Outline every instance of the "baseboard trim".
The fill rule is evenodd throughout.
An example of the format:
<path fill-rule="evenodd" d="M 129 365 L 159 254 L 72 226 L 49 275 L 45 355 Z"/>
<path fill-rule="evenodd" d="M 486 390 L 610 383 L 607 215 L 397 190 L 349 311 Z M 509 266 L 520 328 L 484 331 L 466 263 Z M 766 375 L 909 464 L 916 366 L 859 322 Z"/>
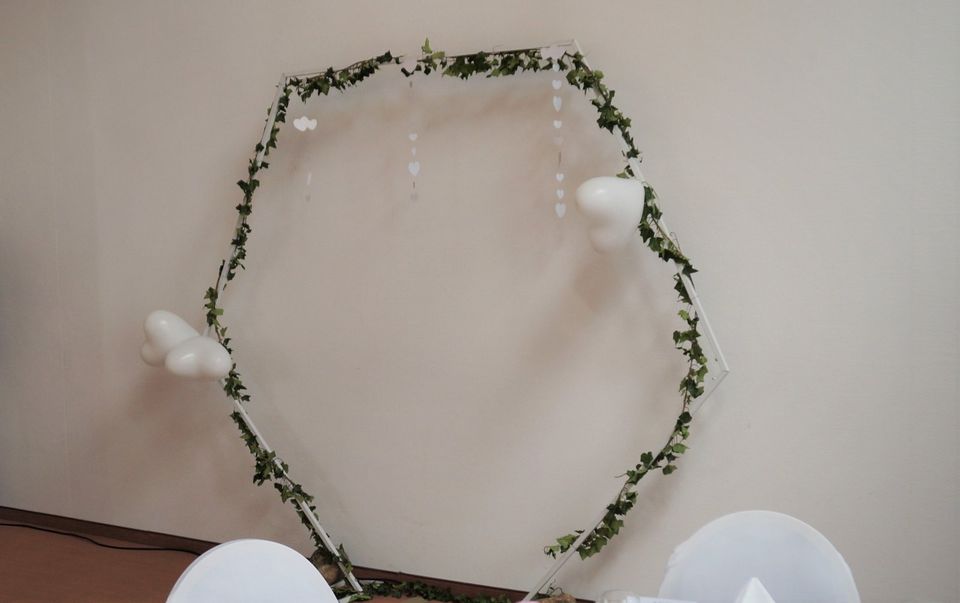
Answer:
<path fill-rule="evenodd" d="M 202 554 L 219 543 L 162 533 L 131 528 L 26 510 L 0 506 L 0 521 L 22 523 L 63 531 L 98 537 L 108 538 L 153 547 L 182 549 Z"/>
<path fill-rule="evenodd" d="M 163 533 L 119 526 L 38 512 L 0 506 L 0 521 L 27 524 L 68 532 L 113 539 L 153 547 L 183 549 L 201 554 L 220 543 Z M 419 581 L 432 586 L 448 589 L 455 594 L 467 596 L 492 596 L 503 595 L 514 601 L 520 601 L 526 593 L 521 591 L 396 572 L 358 566 L 353 569 L 359 579 L 394 581 Z M 581 603 L 593 603 L 587 600 L 577 600 Z"/>

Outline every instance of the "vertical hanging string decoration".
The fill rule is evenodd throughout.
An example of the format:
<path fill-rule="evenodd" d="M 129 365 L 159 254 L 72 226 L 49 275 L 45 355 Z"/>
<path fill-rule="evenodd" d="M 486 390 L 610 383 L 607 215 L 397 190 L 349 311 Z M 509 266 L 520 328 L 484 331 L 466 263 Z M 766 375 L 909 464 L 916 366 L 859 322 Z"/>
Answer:
<path fill-rule="evenodd" d="M 316 118 L 312 119 L 305 115 L 293 120 L 293 125 L 299 132 L 314 131 L 318 123 Z M 304 200 L 309 202 L 311 199 L 311 195 L 310 188 L 312 180 L 312 172 L 308 171 L 306 180 L 306 184 L 304 196 Z"/>
<path fill-rule="evenodd" d="M 407 166 L 407 170 L 411 177 L 411 187 L 410 200 L 415 202 L 418 198 L 418 194 L 416 186 L 417 182 L 417 177 L 420 171 L 421 166 L 419 158 L 417 156 L 417 148 L 416 143 L 419 136 L 414 110 L 412 112 L 408 136 L 407 134 L 410 145 L 410 155 Z M 405 73 L 413 73 L 417 64 L 416 59 L 408 59 L 400 64 Z M 414 88 L 414 82 L 412 78 L 408 76 L 409 80 L 410 99 L 412 108 L 416 103 L 415 94 L 413 94 Z"/>
<path fill-rule="evenodd" d="M 417 201 L 416 179 L 420 170 L 420 162 L 417 158 L 417 150 L 416 143 L 418 136 L 418 132 L 412 131 L 407 135 L 411 144 L 410 150 L 411 156 L 408 166 L 408 170 L 412 178 L 412 187 L 410 197 L 411 201 Z"/>
<path fill-rule="evenodd" d="M 562 219 L 566 213 L 567 207 L 564 200 L 565 194 L 564 184 L 565 174 L 563 168 L 563 148 L 564 138 L 562 134 L 562 109 L 563 105 L 562 90 L 563 81 L 559 73 L 561 68 L 559 60 L 564 54 L 564 48 L 555 46 L 544 49 L 543 56 L 552 61 L 552 74 L 551 83 L 553 115 L 553 143 L 557 150 L 557 163 L 555 175 L 555 197 L 554 210 L 557 217 Z"/>

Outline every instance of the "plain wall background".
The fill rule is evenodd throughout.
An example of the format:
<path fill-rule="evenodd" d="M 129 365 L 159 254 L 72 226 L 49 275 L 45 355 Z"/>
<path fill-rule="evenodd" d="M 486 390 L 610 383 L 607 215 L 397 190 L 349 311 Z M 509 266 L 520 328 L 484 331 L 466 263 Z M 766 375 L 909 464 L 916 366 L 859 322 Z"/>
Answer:
<path fill-rule="evenodd" d="M 193 3 L 4 1 L 0 11 L 0 504 L 207 539 L 266 537 L 309 550 L 296 517 L 269 489 L 252 487 L 250 462 L 215 385 L 179 382 L 139 362 L 142 318 L 160 306 L 200 322 L 202 295 L 227 247 L 244 169 L 280 72 L 348 63 L 383 51 L 416 52 L 425 36 L 448 52 L 535 45 L 576 36 L 628 115 L 672 228 L 703 273 L 696 280 L 734 371 L 695 420 L 692 447 L 675 476 L 651 478 L 622 535 L 597 558 L 570 564 L 558 581 L 569 593 L 592 598 L 608 587 L 655 593 L 671 548 L 715 516 L 755 507 L 787 512 L 819 528 L 848 559 L 865 601 L 953 601 L 960 600 L 958 494 L 958 184 L 960 169 L 960 6 L 952 2 L 781 2 Z M 226 320 L 236 328 L 237 359 L 255 396 L 251 411 L 298 476 L 320 498 L 321 518 L 361 565 L 526 589 L 549 564 L 539 548 L 593 516 L 620 484 L 613 478 L 665 435 L 675 409 L 679 367 L 669 341 L 673 310 L 669 273 L 637 246 L 611 258 L 592 254 L 576 211 L 554 218 L 548 75 L 493 82 L 422 81 L 411 91 L 391 72 L 360 90 L 292 109 L 321 122 L 309 136 L 286 129 L 256 207 L 249 268 L 230 294 Z M 567 90 L 565 167 L 570 185 L 616 168 L 616 144 L 590 124 L 592 108 Z M 410 127 L 420 131 L 420 199 L 411 204 L 405 168 Z"/>

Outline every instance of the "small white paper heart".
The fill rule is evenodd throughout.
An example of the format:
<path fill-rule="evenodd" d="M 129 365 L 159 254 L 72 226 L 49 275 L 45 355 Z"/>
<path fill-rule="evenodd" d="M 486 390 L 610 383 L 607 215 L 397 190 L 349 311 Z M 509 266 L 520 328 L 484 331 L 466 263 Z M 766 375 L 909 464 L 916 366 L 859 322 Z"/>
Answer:
<path fill-rule="evenodd" d="M 565 193 L 564 189 L 557 189 L 556 191 L 556 195 L 558 199 L 563 199 L 565 195 Z"/>
<path fill-rule="evenodd" d="M 408 164 L 408 170 L 412 176 L 416 177 L 420 170 L 420 161 L 414 161 L 409 163 Z"/>
<path fill-rule="evenodd" d="M 566 204 L 561 202 L 557 202 L 554 207 L 556 215 L 560 218 L 563 218 L 566 212 Z"/>
<path fill-rule="evenodd" d="M 294 125 L 296 129 L 302 132 L 308 130 L 314 130 L 317 125 L 317 119 L 311 119 L 306 116 L 302 116 L 294 120 Z"/>
<path fill-rule="evenodd" d="M 553 99 L 553 106 L 555 110 L 559 112 L 561 110 L 562 104 L 562 98 L 559 96 L 554 96 Z"/>
<path fill-rule="evenodd" d="M 558 90 L 561 88 L 562 84 L 562 80 L 557 79 L 552 81 L 552 86 L 554 90 Z"/>
<path fill-rule="evenodd" d="M 557 173 L 556 174 L 556 178 L 557 182 L 561 182 L 565 179 L 565 174 L 560 172 Z"/>
<path fill-rule="evenodd" d="M 416 141 L 418 137 L 418 134 L 416 133 L 410 133 L 408 136 L 409 140 L 412 141 Z"/>
<path fill-rule="evenodd" d="M 552 46 L 541 49 L 541 56 L 546 59 L 550 59 L 556 61 L 563 57 L 566 51 L 563 47 L 559 46 Z"/>
<path fill-rule="evenodd" d="M 556 72 L 559 72 L 560 70 L 560 66 L 558 63 L 554 63 L 552 67 L 552 70 Z"/>
<path fill-rule="evenodd" d="M 553 138 L 553 142 L 557 147 L 562 146 L 564 139 L 562 136 L 557 136 Z"/>
<path fill-rule="evenodd" d="M 562 126 L 562 121 L 560 120 L 554 120 L 553 123 L 553 127 L 556 129 L 560 129 Z"/>

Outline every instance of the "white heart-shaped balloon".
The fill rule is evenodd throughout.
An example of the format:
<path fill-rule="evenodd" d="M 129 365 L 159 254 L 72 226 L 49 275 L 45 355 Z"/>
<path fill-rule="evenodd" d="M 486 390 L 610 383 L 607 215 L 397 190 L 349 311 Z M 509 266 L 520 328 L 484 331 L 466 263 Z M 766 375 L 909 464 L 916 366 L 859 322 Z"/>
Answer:
<path fill-rule="evenodd" d="M 141 349 L 141 357 L 148 364 L 155 366 L 162 366 L 167 355 L 174 347 L 188 339 L 198 336 L 198 332 L 184 320 L 174 313 L 162 310 L 158 310 L 151 313 L 144 322 L 145 341 Z"/>
<path fill-rule="evenodd" d="M 596 177 L 583 182 L 576 192 L 577 203 L 578 207 L 588 221 L 588 236 L 595 250 L 602 253 L 607 253 L 622 247 L 628 243 L 638 226 L 643 214 L 645 191 L 642 183 L 634 179 L 611 177 Z"/>
<path fill-rule="evenodd" d="M 164 364 L 169 371 L 177 376 L 199 379 L 216 380 L 227 376 L 232 368 L 233 364 L 229 352 L 217 341 L 208 337 L 199 335 L 186 340 L 175 347 L 167 354 Z"/>

